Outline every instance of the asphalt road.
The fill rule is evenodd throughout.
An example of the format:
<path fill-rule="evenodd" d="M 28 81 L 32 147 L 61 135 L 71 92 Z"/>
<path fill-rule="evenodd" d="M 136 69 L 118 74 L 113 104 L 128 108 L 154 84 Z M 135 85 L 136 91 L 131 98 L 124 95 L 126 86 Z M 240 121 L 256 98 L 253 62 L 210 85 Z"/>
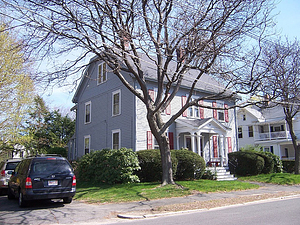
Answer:
<path fill-rule="evenodd" d="M 32 225 L 41 224 L 62 224 L 83 223 L 89 221 L 102 221 L 109 213 L 110 208 L 106 210 L 102 207 L 97 207 L 97 205 L 87 204 L 76 201 L 74 201 L 70 204 L 63 204 L 61 200 L 45 201 L 35 201 L 31 202 L 29 206 L 25 208 L 19 208 L 17 200 L 8 200 L 6 196 L 0 196 L 0 224 L 34 224 Z"/>
<path fill-rule="evenodd" d="M 209 210 L 203 210 L 198 212 L 177 214 L 172 215 L 146 219 L 132 220 L 123 221 L 109 224 L 136 225 L 187 225 L 238 225 L 277 225 L 300 225 L 300 197 L 296 198 L 281 199 L 261 201 L 254 203 L 217 208 Z"/>

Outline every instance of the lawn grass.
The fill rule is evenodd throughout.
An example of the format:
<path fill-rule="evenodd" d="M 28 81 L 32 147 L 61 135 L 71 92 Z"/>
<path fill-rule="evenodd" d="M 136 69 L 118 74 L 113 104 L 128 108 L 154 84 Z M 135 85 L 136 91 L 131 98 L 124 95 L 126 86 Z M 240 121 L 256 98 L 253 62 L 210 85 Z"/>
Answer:
<path fill-rule="evenodd" d="M 141 201 L 175 197 L 181 197 L 190 195 L 199 192 L 213 192 L 224 191 L 241 190 L 258 188 L 259 186 L 255 184 L 251 184 L 246 182 L 234 181 L 223 181 L 201 180 L 194 181 L 180 181 L 176 183 L 181 186 L 173 185 L 168 185 L 161 187 L 160 183 L 156 182 L 146 183 L 142 183 L 120 184 L 114 185 L 96 184 L 92 185 L 87 183 L 82 183 L 78 182 L 77 187 L 75 198 L 77 200 L 83 200 L 87 201 L 91 203 L 117 203 L 122 202 Z"/>
<path fill-rule="evenodd" d="M 240 176 L 239 180 L 248 181 L 260 182 L 276 184 L 287 185 L 293 185 L 300 184 L 300 176 L 299 174 L 281 173 L 273 173 L 271 174 L 260 174 L 255 176 L 241 177 Z"/>

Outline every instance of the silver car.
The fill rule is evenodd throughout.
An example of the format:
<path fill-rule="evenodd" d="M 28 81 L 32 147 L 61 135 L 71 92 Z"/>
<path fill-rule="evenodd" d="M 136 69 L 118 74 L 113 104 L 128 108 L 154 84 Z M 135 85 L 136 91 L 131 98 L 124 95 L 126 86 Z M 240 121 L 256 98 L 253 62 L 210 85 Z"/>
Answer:
<path fill-rule="evenodd" d="M 0 194 L 6 194 L 7 192 L 8 186 L 8 182 L 10 178 L 12 173 L 18 164 L 21 160 L 22 159 L 8 159 L 8 160 L 0 162 Z"/>

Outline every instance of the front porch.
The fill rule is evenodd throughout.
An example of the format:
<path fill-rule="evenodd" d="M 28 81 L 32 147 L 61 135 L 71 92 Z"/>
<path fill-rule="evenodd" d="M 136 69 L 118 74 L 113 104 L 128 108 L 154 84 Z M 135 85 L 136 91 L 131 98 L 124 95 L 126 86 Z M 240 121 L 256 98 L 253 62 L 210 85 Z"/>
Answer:
<path fill-rule="evenodd" d="M 178 148 L 185 148 L 198 154 L 203 157 L 208 167 L 220 167 L 227 166 L 228 162 L 228 153 L 232 151 L 232 140 L 228 133 L 230 133 L 231 129 L 222 125 L 223 124 L 212 118 L 208 118 L 210 119 L 180 120 L 176 121 L 177 144 Z"/>

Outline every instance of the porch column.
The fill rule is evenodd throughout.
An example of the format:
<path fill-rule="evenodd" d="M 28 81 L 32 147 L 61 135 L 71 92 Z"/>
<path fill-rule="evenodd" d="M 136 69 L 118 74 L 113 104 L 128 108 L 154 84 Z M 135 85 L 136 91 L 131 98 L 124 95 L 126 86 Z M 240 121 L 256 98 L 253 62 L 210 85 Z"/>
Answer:
<path fill-rule="evenodd" d="M 224 135 L 220 135 L 219 138 L 220 136 L 220 148 L 219 149 L 221 150 L 219 150 L 221 162 L 220 165 L 222 168 L 224 165 L 223 161 L 224 157 Z"/>
<path fill-rule="evenodd" d="M 202 156 L 201 155 L 201 148 L 200 143 L 201 145 L 201 139 L 200 141 L 201 137 L 201 134 L 200 136 L 197 132 L 197 149 L 198 155 Z"/>
<path fill-rule="evenodd" d="M 193 152 L 197 153 L 196 152 L 195 149 L 196 151 L 195 146 L 195 134 L 193 133 L 191 133 L 191 144 L 192 152 Z"/>
<path fill-rule="evenodd" d="M 179 144 L 179 137 L 180 139 L 179 133 L 176 137 L 177 141 L 176 139 L 177 143 L 177 149 L 179 150 L 180 149 Z"/>
<path fill-rule="evenodd" d="M 213 157 L 213 137 L 214 136 L 210 135 L 209 140 L 209 161 L 211 161 Z"/>
<path fill-rule="evenodd" d="M 225 143 L 224 141 L 225 144 L 224 149 L 225 153 L 225 157 L 223 158 L 225 158 L 226 166 L 228 166 L 228 140 L 226 136 L 225 139 Z"/>

